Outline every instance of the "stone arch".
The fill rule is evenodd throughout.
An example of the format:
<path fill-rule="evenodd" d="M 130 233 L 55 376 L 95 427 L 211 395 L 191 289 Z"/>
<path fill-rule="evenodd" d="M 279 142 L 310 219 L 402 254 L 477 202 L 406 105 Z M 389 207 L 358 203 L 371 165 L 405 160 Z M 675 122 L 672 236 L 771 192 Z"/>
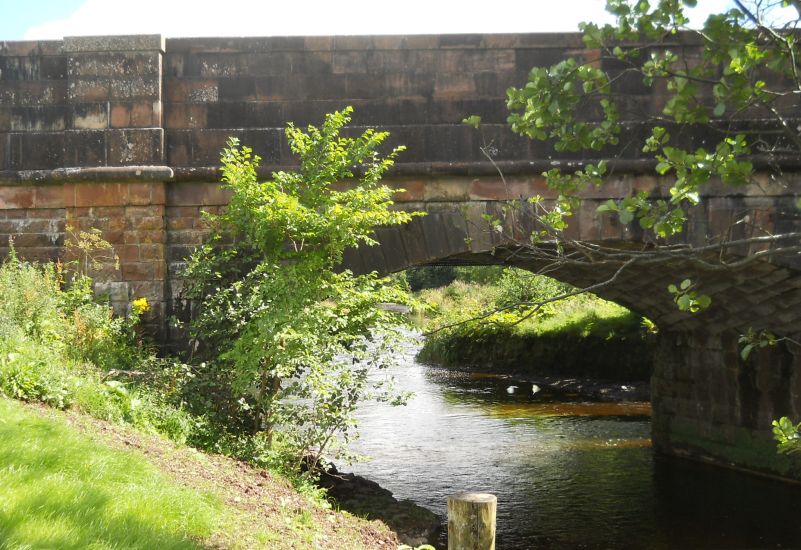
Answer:
<path fill-rule="evenodd" d="M 768 261 L 756 260 L 735 269 L 719 269 L 684 260 L 667 260 L 658 264 L 634 265 L 619 274 L 614 282 L 596 291 L 601 297 L 621 304 L 651 319 L 664 330 L 673 331 L 701 330 L 714 332 L 756 330 L 768 330 L 780 334 L 801 334 L 801 258 L 798 253 L 772 258 Z M 501 220 L 507 233 L 511 231 L 509 216 L 504 214 L 498 201 L 428 204 L 424 215 L 404 226 L 380 229 L 375 233 L 380 246 L 349 250 L 344 264 L 357 273 L 371 272 L 389 273 L 420 265 L 443 264 L 479 265 L 508 265 L 537 272 L 546 266 L 516 253 L 517 246 L 502 239 L 499 233 L 490 230 L 483 216 L 488 215 Z M 770 217 L 775 228 L 790 226 L 801 227 L 801 219 L 790 209 L 771 204 L 772 210 L 767 214 L 763 200 L 755 202 L 762 210 L 741 196 L 727 199 L 726 208 L 710 210 L 708 206 L 699 208 L 690 221 L 690 230 L 681 237 L 696 242 L 701 231 L 710 235 L 710 218 L 728 220 L 749 212 L 754 216 Z M 643 245 L 637 231 L 594 217 L 585 216 L 580 232 L 592 238 L 586 241 L 607 247 L 623 249 Z M 713 304 L 706 310 L 695 314 L 679 311 L 667 289 L 669 284 L 677 284 L 685 278 L 694 279 L 700 292 L 710 295 Z M 581 288 L 611 278 L 617 267 L 566 265 L 551 271 L 547 275 Z M 529 229 L 524 221 L 519 223 L 524 230 Z"/>

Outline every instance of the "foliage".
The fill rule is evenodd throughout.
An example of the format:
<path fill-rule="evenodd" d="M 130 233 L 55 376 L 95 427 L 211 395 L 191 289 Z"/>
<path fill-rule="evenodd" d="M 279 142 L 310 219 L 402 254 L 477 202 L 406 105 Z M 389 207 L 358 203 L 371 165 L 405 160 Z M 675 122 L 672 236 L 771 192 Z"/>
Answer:
<path fill-rule="evenodd" d="M 794 121 L 798 114 L 794 99 L 801 90 L 797 61 L 800 52 L 794 19 L 779 27 L 773 15 L 778 7 L 791 5 L 798 11 L 798 2 L 736 0 L 732 8 L 709 17 L 701 30 L 689 30 L 685 9 L 696 4 L 695 0 L 607 0 L 606 9 L 617 18 L 615 24 L 582 23 L 581 28 L 588 55 L 568 58 L 550 67 L 532 67 L 526 85 L 507 90 L 508 122 L 514 132 L 551 145 L 558 152 L 582 152 L 591 157 L 613 158 L 636 151 L 638 162 L 652 160 L 657 175 L 671 178 L 667 197 L 655 197 L 644 191 L 599 205 L 598 213 L 617 216 L 623 225 L 638 223 L 648 241 L 658 246 L 647 253 L 653 257 L 669 238 L 683 231 L 689 209 L 698 205 L 703 187 L 714 181 L 735 187 L 753 182 L 755 158 L 780 178 L 782 161 L 795 159 L 801 150 L 801 128 Z M 585 162 L 577 169 L 554 168 L 544 173 L 548 186 L 559 194 L 548 208 L 538 196 L 527 203 L 542 227 L 520 241 L 525 247 L 555 241 L 569 243 L 563 235 L 581 202 L 581 193 L 589 187 L 601 187 L 611 170 L 611 162 Z M 680 309 L 695 312 L 706 308 L 712 301 L 698 289 L 689 290 L 673 286 L 671 292 Z M 660 97 L 661 113 L 632 103 L 627 85 Z M 793 237 L 762 234 L 778 250 L 783 240 Z M 717 242 L 723 264 L 728 253 L 725 234 Z M 463 122 L 478 129 L 480 117 L 470 115 Z M 747 119 L 760 119 L 760 124 L 743 124 Z M 633 263 L 639 254 L 633 252 L 626 257 Z M 488 220 L 493 226 L 503 227 L 498 220 Z"/>
<path fill-rule="evenodd" d="M 268 448 L 281 444 L 292 450 L 298 461 L 310 455 L 309 466 L 314 470 L 325 449 L 334 448 L 339 438 L 345 444 L 355 428 L 353 413 L 358 402 L 365 397 L 390 398 L 386 391 L 367 377 L 372 367 L 382 367 L 382 355 L 402 318 L 380 306 L 383 302 L 408 302 L 403 288 L 373 274 L 357 276 L 337 269 L 347 248 L 372 245 L 374 228 L 406 223 L 412 214 L 390 210 L 393 191 L 379 182 L 401 148 L 383 157 L 376 151 L 389 134 L 368 130 L 357 138 L 343 137 L 340 130 L 350 121 L 350 108 L 326 116 L 323 126 L 301 130 L 290 124 L 285 132 L 291 149 L 301 159 L 298 171 L 273 173 L 270 181 L 258 182 L 256 170 L 260 159 L 232 138 L 222 155 L 224 186 L 232 192 L 230 203 L 221 215 L 208 217 L 215 230 L 210 244 L 196 251 L 186 268 L 193 297 L 201 301 L 201 312 L 193 327 L 209 369 L 220 374 L 217 380 L 240 410 L 231 412 L 251 419 L 241 429 L 263 434 Z"/>
<path fill-rule="evenodd" d="M 163 433 L 178 441 L 184 441 L 193 427 L 191 419 L 178 403 L 171 403 L 166 387 L 131 383 L 133 373 L 145 375 L 144 369 L 162 374 L 172 362 L 158 358 L 136 341 L 134 330 L 137 320 L 136 312 L 127 318 L 114 317 L 109 306 L 93 301 L 90 279 L 76 274 L 71 285 L 64 289 L 61 267 L 57 264 L 37 265 L 18 259 L 12 247 L 10 258 L 0 266 L 0 357 L 0 393 L 22 400 L 42 402 L 58 408 L 77 408 L 102 419 L 133 424 L 145 430 Z"/>
<path fill-rule="evenodd" d="M 711 302 L 711 298 L 705 294 L 698 294 L 694 287 L 693 282 L 689 279 L 685 279 L 677 286 L 672 284 L 668 286 L 668 292 L 674 296 L 674 301 L 681 311 L 689 311 L 694 313 L 709 306 Z"/>
<path fill-rule="evenodd" d="M 524 270 L 511 268 L 505 269 L 497 283 L 501 292 L 495 301 L 496 307 L 504 307 L 535 302 L 539 300 L 552 298 L 570 291 L 572 287 L 548 277 L 540 276 L 531 273 Z M 545 315 L 545 311 L 551 308 L 545 308 L 539 315 Z"/>
<path fill-rule="evenodd" d="M 404 273 L 411 291 L 417 291 L 430 288 L 436 288 L 449 285 L 457 276 L 456 269 L 452 266 L 424 266 L 407 269 Z"/>
<path fill-rule="evenodd" d="M 778 443 L 778 449 L 780 453 L 791 454 L 801 452 L 801 443 L 798 442 L 801 440 L 801 424 L 795 424 L 786 417 L 781 417 L 778 421 L 774 420 L 772 423 L 774 437 Z"/>
<path fill-rule="evenodd" d="M 550 67 L 536 67 L 530 71 L 527 86 L 508 90 L 509 123 L 513 131 L 537 140 L 551 140 L 556 151 L 613 151 L 620 144 L 622 123 L 634 117 L 642 121 L 652 120 L 647 114 L 628 112 L 623 95 L 615 92 L 619 79 L 640 79 L 644 88 L 666 88 L 667 99 L 660 115 L 653 118 L 649 132 L 638 145 L 643 154 L 655 159 L 657 174 L 674 176 L 668 199 L 652 201 L 646 192 L 602 205 L 598 211 L 616 213 L 624 225 L 634 221 L 660 238 L 681 232 L 686 219 L 685 207 L 698 204 L 701 188 L 715 178 L 730 186 L 749 183 L 754 169 L 749 154 L 771 154 L 777 161 L 785 154 L 798 154 L 800 142 L 798 129 L 786 123 L 793 113 L 783 99 L 799 91 L 795 60 L 799 48 L 792 28 L 771 28 L 765 23 L 772 5 L 768 2 L 737 2 L 736 8 L 711 16 L 696 35 L 701 41 L 689 63 L 681 48 L 673 47 L 679 32 L 687 26 L 686 7 L 695 1 L 663 0 L 656 2 L 609 0 L 606 9 L 618 18 L 615 25 L 586 23 L 581 26 L 586 47 L 600 50 L 602 59 L 615 61 L 622 70 L 611 74 L 597 67 L 597 60 L 569 58 Z M 569 176 L 557 168 L 546 173 L 549 185 L 569 199 L 591 184 L 600 185 L 608 166 L 591 164 Z M 773 119 L 784 134 L 778 137 L 750 136 L 735 122 L 745 114 Z M 696 125 L 713 125 L 721 138 L 708 146 L 688 147 L 684 128 Z M 624 147 L 636 145 L 628 140 Z"/>

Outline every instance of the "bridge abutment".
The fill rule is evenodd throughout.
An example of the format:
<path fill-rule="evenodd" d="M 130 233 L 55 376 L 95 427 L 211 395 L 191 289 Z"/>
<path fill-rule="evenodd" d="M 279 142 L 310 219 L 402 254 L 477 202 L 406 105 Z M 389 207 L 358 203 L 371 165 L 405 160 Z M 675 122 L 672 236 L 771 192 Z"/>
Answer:
<path fill-rule="evenodd" d="M 733 330 L 720 333 L 695 331 L 662 333 L 655 357 L 655 369 L 652 379 L 652 437 L 657 452 L 801 481 L 801 464 L 794 458 L 778 454 L 771 430 L 772 421 L 782 416 L 801 417 L 801 347 L 781 342 L 775 346 L 754 350 L 745 361 L 740 354 L 739 334 Z"/>

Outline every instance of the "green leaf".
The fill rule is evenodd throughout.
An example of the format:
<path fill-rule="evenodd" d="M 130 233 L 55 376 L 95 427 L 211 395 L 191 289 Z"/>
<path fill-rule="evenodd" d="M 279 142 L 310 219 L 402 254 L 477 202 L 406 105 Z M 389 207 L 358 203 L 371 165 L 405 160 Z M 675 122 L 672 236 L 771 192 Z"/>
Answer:
<path fill-rule="evenodd" d="M 680 310 L 685 311 L 689 310 L 691 304 L 691 300 L 689 296 L 684 293 L 677 298 L 676 302 Z"/>
<path fill-rule="evenodd" d="M 626 209 L 619 211 L 619 218 L 621 223 L 625 225 L 629 224 L 633 221 L 634 217 L 634 213 Z"/>
<path fill-rule="evenodd" d="M 682 290 L 686 290 L 692 285 L 692 281 L 689 279 L 684 279 L 680 284 L 681 291 Z"/>
<path fill-rule="evenodd" d="M 473 115 L 463 119 L 463 123 L 472 127 L 478 129 L 482 121 L 481 117 L 477 115 Z"/>
<path fill-rule="evenodd" d="M 716 104 L 716 105 L 713 112 L 716 117 L 720 117 L 721 116 L 725 113 L 726 109 L 726 104 L 722 102 L 720 102 Z"/>

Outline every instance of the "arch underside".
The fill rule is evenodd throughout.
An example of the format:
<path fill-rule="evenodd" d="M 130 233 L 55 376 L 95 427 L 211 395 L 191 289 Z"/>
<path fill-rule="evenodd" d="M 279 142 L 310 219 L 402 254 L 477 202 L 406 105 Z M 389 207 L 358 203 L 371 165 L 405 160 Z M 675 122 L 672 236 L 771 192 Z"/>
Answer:
<path fill-rule="evenodd" d="M 497 214 L 497 204 L 429 208 L 427 214 L 402 227 L 380 229 L 376 235 L 380 246 L 350 250 L 344 264 L 355 272 L 397 272 L 413 266 L 442 264 L 461 265 L 508 265 L 547 275 L 580 288 L 606 283 L 592 290 L 595 294 L 625 306 L 651 319 L 663 330 L 688 331 L 766 330 L 785 335 L 801 333 L 801 255 L 797 252 L 779 254 L 729 267 L 722 264 L 719 251 L 690 257 L 665 257 L 644 261 L 636 261 L 621 270 L 621 263 L 585 258 L 555 263 L 549 260 L 552 245 L 543 245 L 539 249 L 505 241 L 502 236 L 516 230 L 508 225 L 502 232 L 488 230 L 482 215 L 488 212 Z M 600 227 L 582 242 L 626 253 L 647 247 L 636 232 L 618 225 L 610 231 Z M 711 296 L 712 306 L 696 313 L 680 312 L 667 288 L 671 284 L 679 285 L 683 279 L 692 279 L 696 292 Z M 723 259 L 729 264 L 737 264 L 753 250 L 739 248 Z M 784 226 L 801 227 L 797 211 L 789 212 L 790 219 L 784 221 Z M 693 242 L 695 233 L 688 230 L 682 237 Z M 522 223 L 518 235 L 527 233 Z M 606 230 L 609 238 L 598 238 Z"/>

